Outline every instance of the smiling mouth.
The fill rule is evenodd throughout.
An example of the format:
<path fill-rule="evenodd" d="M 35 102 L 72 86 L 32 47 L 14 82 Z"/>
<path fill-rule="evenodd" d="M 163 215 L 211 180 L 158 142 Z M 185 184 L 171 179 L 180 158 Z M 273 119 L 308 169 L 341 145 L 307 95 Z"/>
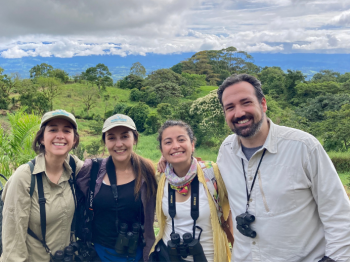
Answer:
<path fill-rule="evenodd" d="M 118 153 L 122 153 L 126 151 L 126 149 L 122 149 L 124 150 L 114 150 L 114 152 Z"/>
<path fill-rule="evenodd" d="M 65 146 L 67 144 L 65 143 L 53 143 L 53 145 L 58 146 Z"/>
<path fill-rule="evenodd" d="M 176 156 L 184 154 L 184 152 L 174 152 L 176 153 L 172 153 L 171 156 Z"/>

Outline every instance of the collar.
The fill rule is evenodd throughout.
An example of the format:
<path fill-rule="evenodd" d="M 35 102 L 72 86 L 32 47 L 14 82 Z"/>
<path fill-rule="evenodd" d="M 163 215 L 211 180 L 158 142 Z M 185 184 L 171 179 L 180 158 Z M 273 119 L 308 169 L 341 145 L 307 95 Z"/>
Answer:
<path fill-rule="evenodd" d="M 36 161 L 33 172 L 33 175 L 36 175 L 41 173 L 44 172 L 46 173 L 46 167 L 45 158 L 44 154 L 40 153 L 35 159 Z M 69 180 L 70 177 L 73 171 L 69 164 L 70 155 L 68 154 L 63 164 L 64 169 L 61 177 L 59 180 L 59 182 Z"/>
<path fill-rule="evenodd" d="M 277 153 L 277 125 L 273 123 L 271 119 L 267 118 L 267 119 L 269 123 L 269 132 L 267 137 L 261 149 L 257 151 L 261 151 L 266 148 L 268 152 L 273 154 Z M 235 154 L 241 158 L 246 159 L 246 158 L 242 150 L 242 147 L 240 138 L 236 135 L 234 135 L 231 140 L 233 144 L 233 148 L 232 149 L 234 154 Z"/>

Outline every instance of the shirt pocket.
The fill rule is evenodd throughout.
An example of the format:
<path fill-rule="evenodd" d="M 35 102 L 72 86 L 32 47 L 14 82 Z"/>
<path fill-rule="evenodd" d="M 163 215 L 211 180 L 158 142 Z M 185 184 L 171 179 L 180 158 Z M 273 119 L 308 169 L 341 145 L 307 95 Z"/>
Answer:
<path fill-rule="evenodd" d="M 258 173 L 254 187 L 256 199 L 256 216 L 274 216 L 286 213 L 296 208 L 297 206 L 296 195 L 296 191 L 294 187 L 294 182 L 296 171 L 292 168 L 280 165 L 270 165 Z"/>

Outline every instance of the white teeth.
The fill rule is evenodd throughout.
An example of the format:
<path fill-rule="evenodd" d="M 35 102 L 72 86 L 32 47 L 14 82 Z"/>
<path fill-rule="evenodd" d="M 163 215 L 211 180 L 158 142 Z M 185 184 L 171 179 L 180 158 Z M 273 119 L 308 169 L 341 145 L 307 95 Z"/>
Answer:
<path fill-rule="evenodd" d="M 172 154 L 174 156 L 181 154 L 183 154 L 183 152 L 177 152 Z"/>
<path fill-rule="evenodd" d="M 249 120 L 247 118 L 246 120 L 238 121 L 239 124 L 243 124 L 248 122 Z"/>
<path fill-rule="evenodd" d="M 118 150 L 115 152 L 120 153 L 126 151 L 124 150 Z"/>
<path fill-rule="evenodd" d="M 54 145 L 59 146 L 64 146 L 66 144 L 62 143 L 54 143 Z"/>

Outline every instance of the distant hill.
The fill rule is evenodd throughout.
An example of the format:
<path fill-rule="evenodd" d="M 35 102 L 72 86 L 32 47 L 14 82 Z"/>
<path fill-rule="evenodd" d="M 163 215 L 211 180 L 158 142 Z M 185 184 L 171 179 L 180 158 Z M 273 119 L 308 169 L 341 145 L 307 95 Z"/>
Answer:
<path fill-rule="evenodd" d="M 4 68 L 6 73 L 15 72 L 19 72 L 23 78 L 29 78 L 29 69 L 38 64 L 47 63 L 51 65 L 55 68 L 60 68 L 66 71 L 71 75 L 84 71 L 89 67 L 94 66 L 99 63 L 103 63 L 108 66 L 115 81 L 129 74 L 130 67 L 135 62 L 142 62 L 148 73 L 161 68 L 168 68 L 192 56 L 195 53 L 183 53 L 181 54 L 162 55 L 154 54 L 147 54 L 146 56 L 136 55 L 130 55 L 125 57 L 115 56 L 91 56 L 67 58 L 45 57 L 29 57 L 18 59 L 8 59 L 0 58 L 0 67 Z M 286 71 L 288 69 L 299 70 L 310 77 L 315 73 L 323 69 L 328 69 L 343 73 L 350 71 L 350 54 L 312 54 L 306 53 L 286 54 L 254 53 L 250 53 L 254 58 L 254 63 L 259 66 L 277 66 Z"/>

